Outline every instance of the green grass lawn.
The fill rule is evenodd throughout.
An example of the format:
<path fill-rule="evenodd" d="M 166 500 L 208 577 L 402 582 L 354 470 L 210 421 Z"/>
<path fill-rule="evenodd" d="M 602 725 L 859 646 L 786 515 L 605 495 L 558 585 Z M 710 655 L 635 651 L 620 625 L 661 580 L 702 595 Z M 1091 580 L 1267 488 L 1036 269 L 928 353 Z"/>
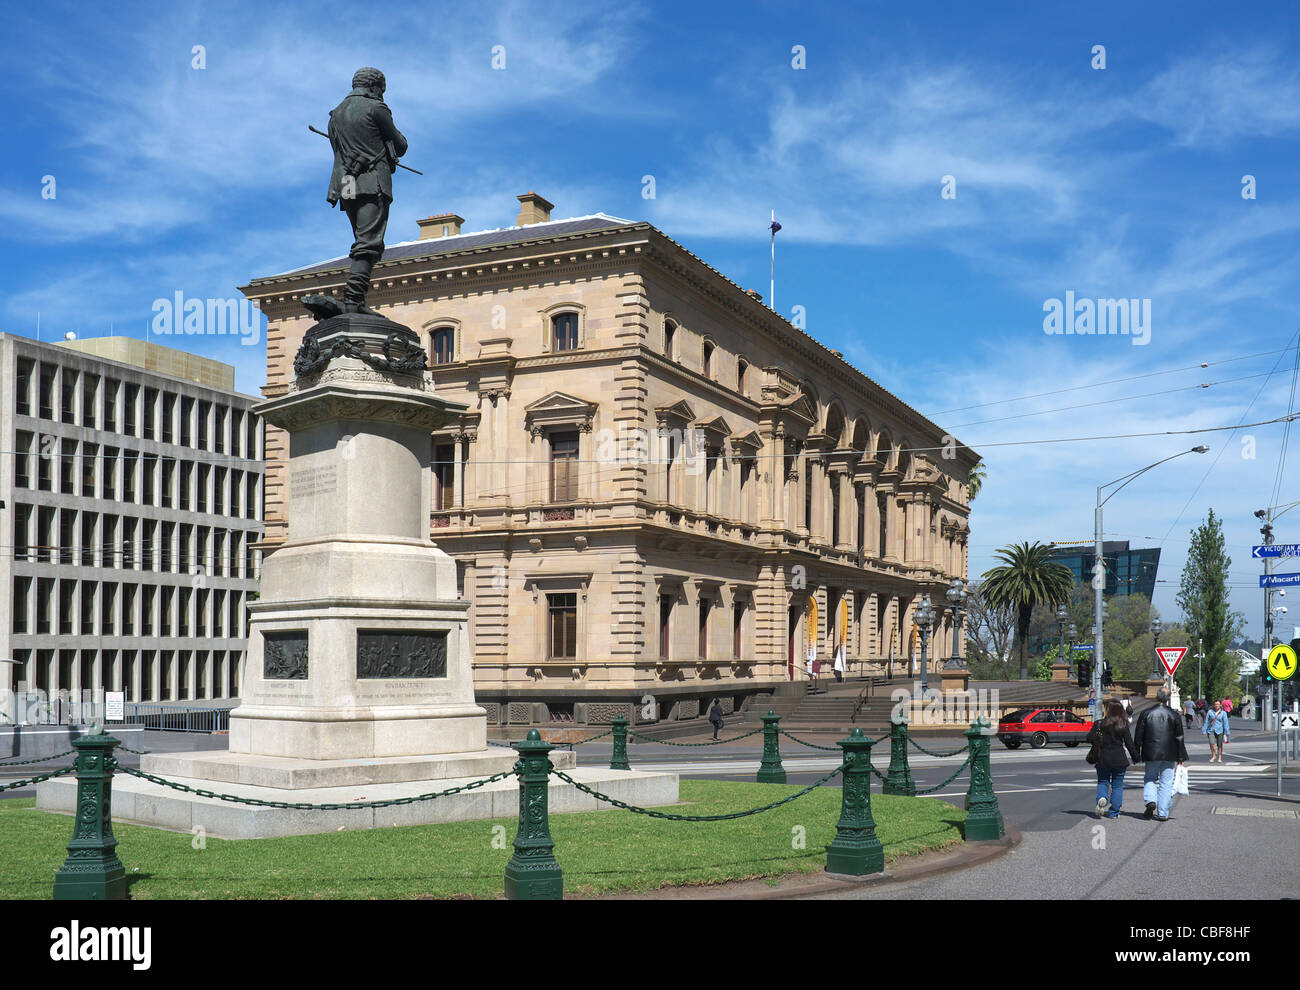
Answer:
<path fill-rule="evenodd" d="M 206 848 L 193 849 L 193 835 L 118 823 L 113 827 L 130 880 L 130 896 L 137 899 L 316 898 L 326 899 L 500 897 L 517 822 L 503 819 L 256 840 L 206 839 Z M 713 823 L 668 822 L 617 810 L 551 816 L 551 830 L 567 893 L 585 895 L 823 871 L 826 846 L 834 837 L 841 801 L 840 789 L 824 787 L 777 809 L 744 819 Z M 37 811 L 31 800 L 0 800 L 0 899 L 50 898 L 54 871 L 63 863 L 73 823 L 70 816 Z M 872 795 L 872 809 L 887 860 L 959 843 L 965 812 L 935 799 Z M 798 787 L 682 779 L 680 813 L 701 815 L 727 813 L 756 807 L 796 791 Z M 797 825 L 805 829 L 804 848 L 794 848 Z"/>

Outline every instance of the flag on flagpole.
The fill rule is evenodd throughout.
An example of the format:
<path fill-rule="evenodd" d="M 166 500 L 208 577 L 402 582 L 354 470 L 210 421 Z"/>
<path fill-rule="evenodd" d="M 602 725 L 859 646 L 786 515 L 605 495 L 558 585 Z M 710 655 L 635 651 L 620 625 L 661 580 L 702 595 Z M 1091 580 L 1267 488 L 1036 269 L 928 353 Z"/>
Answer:
<path fill-rule="evenodd" d="M 782 225 L 776 221 L 773 214 L 772 220 L 770 225 L 770 229 L 773 236 L 782 229 Z"/>

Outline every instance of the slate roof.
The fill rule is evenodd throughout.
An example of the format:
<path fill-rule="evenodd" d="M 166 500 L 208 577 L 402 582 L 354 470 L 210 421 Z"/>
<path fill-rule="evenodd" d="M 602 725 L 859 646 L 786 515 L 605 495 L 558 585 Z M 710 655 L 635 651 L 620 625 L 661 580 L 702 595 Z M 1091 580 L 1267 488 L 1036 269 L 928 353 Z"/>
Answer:
<path fill-rule="evenodd" d="M 598 213 L 589 216 L 442 237 L 410 241 L 386 245 L 381 263 L 509 244 L 518 241 L 543 239 L 628 226 L 637 222 Z M 349 260 L 347 255 L 286 272 L 253 280 L 254 284 L 270 279 L 313 274 L 347 267 Z"/>

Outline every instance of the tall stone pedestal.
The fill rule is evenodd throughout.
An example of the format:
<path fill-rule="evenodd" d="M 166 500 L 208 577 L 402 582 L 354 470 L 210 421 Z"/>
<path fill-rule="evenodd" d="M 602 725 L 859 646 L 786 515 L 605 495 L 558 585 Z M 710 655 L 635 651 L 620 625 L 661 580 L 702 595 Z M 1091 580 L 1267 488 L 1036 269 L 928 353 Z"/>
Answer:
<path fill-rule="evenodd" d="M 242 705 L 230 714 L 230 752 L 326 760 L 462 753 L 486 749 L 486 713 L 475 703 L 466 626 L 467 603 L 458 598 L 454 561 L 429 541 L 431 433 L 466 408 L 435 396 L 427 376 L 378 375 L 357 357 L 334 357 L 325 372 L 257 408 L 266 421 L 289 432 L 289 539 L 264 561 L 260 599 L 251 604 L 251 639 L 241 686 Z"/>

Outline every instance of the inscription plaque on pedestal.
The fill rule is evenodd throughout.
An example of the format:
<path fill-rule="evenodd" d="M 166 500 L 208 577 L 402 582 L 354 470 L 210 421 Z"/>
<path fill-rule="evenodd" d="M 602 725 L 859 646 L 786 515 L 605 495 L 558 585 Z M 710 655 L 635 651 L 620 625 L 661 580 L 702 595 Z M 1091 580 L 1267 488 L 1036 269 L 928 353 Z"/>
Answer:
<path fill-rule="evenodd" d="M 264 679 L 287 680 L 306 680 L 308 675 L 308 638 L 306 630 L 263 633 L 264 649 L 263 672 Z"/>
<path fill-rule="evenodd" d="M 390 678 L 446 678 L 447 631 L 357 630 L 357 679 Z"/>

